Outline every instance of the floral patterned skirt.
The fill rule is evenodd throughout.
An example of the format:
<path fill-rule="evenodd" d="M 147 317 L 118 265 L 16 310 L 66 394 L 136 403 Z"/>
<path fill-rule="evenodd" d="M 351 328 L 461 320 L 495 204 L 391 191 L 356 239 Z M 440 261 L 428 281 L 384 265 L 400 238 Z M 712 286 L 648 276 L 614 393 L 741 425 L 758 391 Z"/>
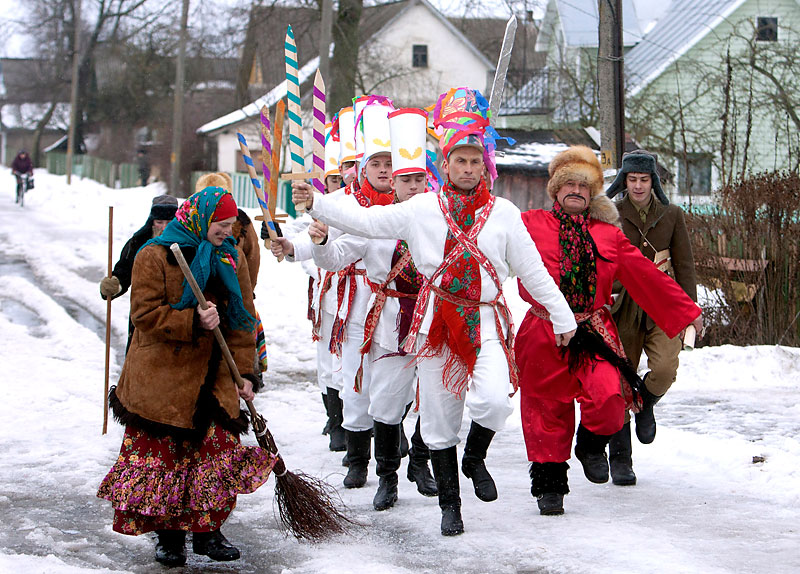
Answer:
<path fill-rule="evenodd" d="M 277 459 L 264 448 L 242 446 L 237 436 L 212 423 L 205 437 L 200 442 L 179 440 L 169 437 L 157 438 L 136 427 L 127 426 L 118 459 L 100 485 L 97 496 L 110 501 L 115 511 L 112 530 L 125 534 L 137 535 L 155 530 L 182 530 L 196 532 L 206 532 L 218 529 L 235 507 L 237 494 L 252 493 L 267 480 Z"/>

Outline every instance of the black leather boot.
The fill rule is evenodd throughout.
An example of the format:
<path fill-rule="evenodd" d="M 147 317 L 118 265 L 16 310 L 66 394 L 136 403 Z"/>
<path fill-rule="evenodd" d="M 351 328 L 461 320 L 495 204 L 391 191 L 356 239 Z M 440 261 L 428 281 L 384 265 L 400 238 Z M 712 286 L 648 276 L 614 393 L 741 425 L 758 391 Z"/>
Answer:
<path fill-rule="evenodd" d="M 531 493 L 537 500 L 537 505 L 541 515 L 560 515 L 564 513 L 563 502 L 564 495 L 569 493 L 567 478 L 567 472 L 569 465 L 565 462 L 550 462 L 542 463 L 532 462 L 529 471 L 531 479 Z"/>
<path fill-rule="evenodd" d="M 155 557 L 156 561 L 169 567 L 182 566 L 186 563 L 187 557 L 186 558 L 185 544 L 186 532 L 181 530 L 156 530 L 158 538 L 155 549 Z"/>
<path fill-rule="evenodd" d="M 661 396 L 656 396 L 649 391 L 646 386 L 646 375 L 645 377 L 645 385 L 642 385 L 642 389 L 641 393 L 642 399 L 642 409 L 639 413 L 635 413 L 636 429 L 636 434 L 640 443 L 645 444 L 649 444 L 654 441 L 656 434 L 656 422 L 653 408 L 661 398 Z"/>
<path fill-rule="evenodd" d="M 401 459 L 400 452 L 400 434 L 401 424 L 389 425 L 375 421 L 373 425 L 375 446 L 376 473 L 379 477 L 379 487 L 373 500 L 373 508 L 378 511 L 386 510 L 392 507 L 398 498 L 398 478 L 397 471 L 400 466 Z"/>
<path fill-rule="evenodd" d="M 372 430 L 358 431 L 352 431 L 346 430 L 347 455 L 349 462 L 348 472 L 343 482 L 345 488 L 360 488 L 366 485 L 367 478 L 368 466 L 369 465 L 372 435 Z"/>
<path fill-rule="evenodd" d="M 420 419 L 418 418 L 415 428 L 415 431 L 411 438 L 411 447 L 409 450 L 409 461 L 407 473 L 407 477 L 410 482 L 415 482 L 419 493 L 425 496 L 436 496 L 438 493 L 435 480 L 431 474 L 428 465 L 428 461 L 430 457 L 429 449 L 422 439 L 420 429 Z"/>
<path fill-rule="evenodd" d="M 485 465 L 484 459 L 495 432 L 482 426 L 473 420 L 466 442 L 462 462 L 462 471 L 466 477 L 472 479 L 475 493 L 480 500 L 487 502 L 495 501 L 498 496 L 496 486 Z"/>
<path fill-rule="evenodd" d="M 326 414 L 326 423 L 321 434 L 325 435 L 329 434 L 331 422 L 330 417 L 330 412 L 328 402 L 328 397 L 326 393 L 322 393 L 322 399 Z"/>
<path fill-rule="evenodd" d="M 438 490 L 439 504 L 442 513 L 441 526 L 441 533 L 445 536 L 461 535 L 464 531 L 464 527 L 460 512 L 461 506 L 457 455 L 456 446 L 441 450 L 430 450 L 431 461 Z"/>
<path fill-rule="evenodd" d="M 403 415 L 401 421 L 401 437 L 400 448 L 401 458 L 408 456 L 409 450 L 409 442 L 405 432 L 403 424 L 405 420 L 408 413 L 413 405 L 413 402 L 407 404 Z"/>
<path fill-rule="evenodd" d="M 593 433 L 587 429 L 582 424 L 578 427 L 575 451 L 575 456 L 581 462 L 586 478 L 593 483 L 604 483 L 608 481 L 609 473 L 607 456 L 605 450 L 610 438 L 610 435 L 600 435 Z"/>
<path fill-rule="evenodd" d="M 611 476 L 613 484 L 621 486 L 636 485 L 636 476 L 632 468 L 632 450 L 630 422 L 624 424 L 621 430 L 611 436 L 608 447 L 609 453 L 609 463 Z"/>
<path fill-rule="evenodd" d="M 328 421 L 329 451 L 342 452 L 346 450 L 346 444 L 345 431 L 342 427 L 343 417 L 343 404 L 338 390 L 328 387 L 327 391 Z"/>
<path fill-rule="evenodd" d="M 230 561 L 240 559 L 240 553 L 238 549 L 230 543 L 222 533 L 218 529 L 210 532 L 197 532 L 193 533 L 192 540 L 193 552 L 198 555 L 205 555 L 215 561 Z"/>

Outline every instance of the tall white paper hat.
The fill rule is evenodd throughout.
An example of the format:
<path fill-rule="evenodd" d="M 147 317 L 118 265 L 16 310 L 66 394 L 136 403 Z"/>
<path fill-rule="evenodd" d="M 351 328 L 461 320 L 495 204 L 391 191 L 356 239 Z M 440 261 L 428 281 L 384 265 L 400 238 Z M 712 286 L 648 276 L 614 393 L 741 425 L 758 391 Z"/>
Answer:
<path fill-rule="evenodd" d="M 402 108 L 389 113 L 388 120 L 390 129 L 393 176 L 409 173 L 426 172 L 426 141 L 427 111 L 416 108 Z"/>
<path fill-rule="evenodd" d="M 363 111 L 367 105 L 369 98 L 367 95 L 363 95 L 354 100 L 354 119 L 355 123 L 354 132 L 354 138 L 356 150 L 356 161 L 361 162 L 365 149 L 365 143 L 363 129 L 363 122 L 359 121 L 362 117 Z"/>
<path fill-rule="evenodd" d="M 393 108 L 389 106 L 380 104 L 374 104 L 365 107 L 363 113 L 364 152 L 363 157 L 360 161 L 362 166 L 366 164 L 373 156 L 379 153 L 391 153 L 391 142 L 388 117 Z"/>
<path fill-rule="evenodd" d="M 355 128 L 355 115 L 352 107 L 347 107 L 339 111 L 339 163 L 342 164 L 349 161 L 356 161 Z"/>
<path fill-rule="evenodd" d="M 330 175 L 339 175 L 339 159 L 340 141 L 335 141 L 331 133 L 332 123 L 328 123 L 326 125 L 325 164 L 323 178 L 323 182 Z"/>

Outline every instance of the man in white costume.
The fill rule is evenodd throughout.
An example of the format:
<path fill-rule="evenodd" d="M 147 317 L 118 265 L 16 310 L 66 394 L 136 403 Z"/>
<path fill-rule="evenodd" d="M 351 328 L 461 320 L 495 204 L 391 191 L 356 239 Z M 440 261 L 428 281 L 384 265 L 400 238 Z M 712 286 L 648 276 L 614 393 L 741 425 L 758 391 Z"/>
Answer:
<path fill-rule="evenodd" d="M 510 399 L 518 379 L 513 356 L 513 324 L 502 293 L 502 284 L 513 271 L 535 299 L 549 311 L 557 345 L 566 345 L 577 328 L 573 314 L 545 267 L 516 207 L 509 201 L 491 196 L 483 172 L 495 175 L 488 104 L 478 91 L 462 88 L 443 94 L 434 110 L 434 126 L 443 130 L 439 143 L 445 158 L 442 168 L 447 178 L 439 194 L 420 194 L 401 204 L 366 209 L 317 194 L 304 182 L 293 183 L 293 200 L 296 204 L 311 202 L 310 215 L 345 231 L 373 238 L 398 238 L 406 241 L 418 269 L 427 279 L 419 294 L 414 319 L 403 348 L 417 352 L 422 436 L 430 451 L 442 514 L 441 533 L 449 536 L 463 533 L 456 447 L 466 402 L 472 422 L 464 450 L 462 472 L 473 481 L 475 493 L 484 502 L 497 499 L 496 487 L 484 463 L 489 443 L 512 411 Z"/>

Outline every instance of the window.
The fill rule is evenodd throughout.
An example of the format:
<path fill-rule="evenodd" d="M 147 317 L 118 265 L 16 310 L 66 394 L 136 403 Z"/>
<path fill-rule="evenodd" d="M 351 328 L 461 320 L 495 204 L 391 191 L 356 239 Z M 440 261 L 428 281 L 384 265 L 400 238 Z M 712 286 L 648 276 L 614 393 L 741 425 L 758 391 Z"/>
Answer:
<path fill-rule="evenodd" d="M 778 17 L 757 17 L 756 41 L 773 42 L 777 42 L 778 38 Z"/>
<path fill-rule="evenodd" d="M 427 45 L 412 45 L 412 67 L 419 68 L 428 68 L 428 49 Z"/>
<path fill-rule="evenodd" d="M 678 177 L 676 181 L 676 187 L 681 195 L 703 196 L 707 196 L 711 194 L 711 157 L 705 154 L 689 153 L 685 162 L 681 155 L 678 156 Z M 688 168 L 689 181 L 687 186 L 687 166 Z"/>

